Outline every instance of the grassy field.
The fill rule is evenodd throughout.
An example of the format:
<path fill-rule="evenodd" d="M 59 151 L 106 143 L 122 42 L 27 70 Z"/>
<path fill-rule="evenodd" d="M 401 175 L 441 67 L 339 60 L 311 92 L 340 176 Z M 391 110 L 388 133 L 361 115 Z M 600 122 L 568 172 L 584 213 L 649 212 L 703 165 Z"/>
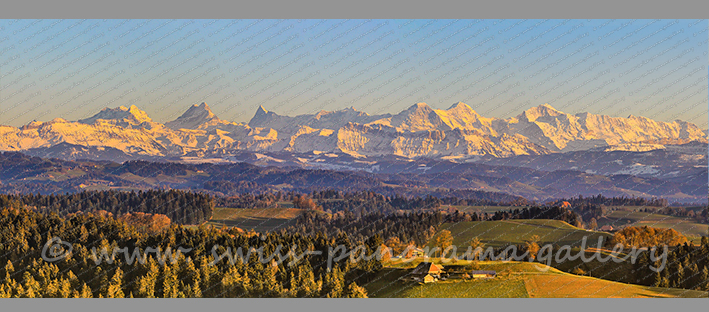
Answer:
<path fill-rule="evenodd" d="M 495 270 L 498 274 L 496 278 L 479 280 L 467 280 L 453 279 L 427 284 L 398 280 L 422 261 L 416 260 L 408 263 L 396 262 L 389 262 L 383 270 L 370 283 L 362 284 L 368 291 L 370 297 L 417 298 L 421 297 L 432 298 L 537 298 L 545 297 L 560 298 L 657 297 L 667 298 L 678 297 L 707 298 L 708 292 L 650 287 L 614 282 L 596 278 L 565 273 L 538 263 L 485 261 L 477 262 L 478 267 L 483 270 Z M 459 261 L 455 264 L 469 264 L 469 261 Z M 433 262 L 441 262 L 433 258 Z"/>
<path fill-rule="evenodd" d="M 609 215 L 598 220 L 598 226 L 609 225 L 614 227 L 625 226 L 645 226 L 659 228 L 672 228 L 698 243 L 702 235 L 709 235 L 709 225 L 698 223 L 694 220 L 687 218 L 644 212 L 612 211 Z"/>
<path fill-rule="evenodd" d="M 237 227 L 247 231 L 252 229 L 257 232 L 274 231 L 294 224 L 294 218 L 301 214 L 305 210 L 293 208 L 269 208 L 259 209 L 229 208 L 219 207 L 214 209 L 212 219 L 205 224 L 217 227 L 227 226 L 228 227 Z"/>
<path fill-rule="evenodd" d="M 525 240 L 534 235 L 539 235 L 542 244 L 549 243 L 563 245 L 579 246 L 584 236 L 587 237 L 587 245 L 596 246 L 599 236 L 610 237 L 609 233 L 589 231 L 575 227 L 565 222 L 554 220 L 507 220 L 503 221 L 485 221 L 450 223 L 441 224 L 438 234 L 431 239 L 428 244 L 430 248 L 434 247 L 436 239 L 441 230 L 450 230 L 454 239 L 453 244 L 458 247 L 459 254 L 468 247 L 472 238 L 476 237 L 488 246 L 497 247 L 505 246 L 509 244 L 523 244 Z"/>
<path fill-rule="evenodd" d="M 410 283 L 406 286 L 396 291 L 391 291 L 391 297 L 398 298 L 528 298 L 529 296 L 525 287 L 525 281 L 521 278 L 516 277 L 514 278 L 507 278 L 484 280 L 454 280 L 437 282 L 428 284 Z"/>

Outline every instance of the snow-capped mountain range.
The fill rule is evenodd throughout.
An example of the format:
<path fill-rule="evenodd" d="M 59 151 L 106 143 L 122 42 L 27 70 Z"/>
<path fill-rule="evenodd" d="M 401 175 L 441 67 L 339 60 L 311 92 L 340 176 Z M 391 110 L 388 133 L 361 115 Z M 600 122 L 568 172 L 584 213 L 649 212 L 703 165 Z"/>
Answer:
<path fill-rule="evenodd" d="M 127 157 L 172 157 L 228 154 L 233 151 L 342 153 L 357 157 L 395 155 L 408 158 L 423 157 L 455 160 L 490 156 L 499 158 L 526 155 L 543 155 L 561 152 L 592 150 L 625 151 L 660 149 L 669 144 L 681 144 L 694 141 L 707 143 L 707 134 L 692 123 L 677 120 L 669 123 L 633 116 L 625 118 L 583 113 L 573 115 L 561 112 L 546 104 L 531 108 L 514 117 L 506 119 L 483 117 L 466 104 L 458 102 L 446 110 L 434 109 L 424 103 L 418 103 L 397 114 L 372 115 L 349 108 L 332 112 L 325 111 L 292 117 L 279 115 L 260 106 L 248 124 L 225 121 L 217 117 L 206 103 L 192 106 L 178 118 L 164 124 L 154 122 L 146 113 L 135 106 L 103 109 L 92 117 L 76 121 L 69 121 L 59 118 L 45 122 L 36 121 L 21 127 L 0 126 L 0 151 L 23 151 L 54 148 L 58 154 L 110 152 L 113 156 L 122 152 Z M 81 151 L 66 151 L 80 147 Z"/>

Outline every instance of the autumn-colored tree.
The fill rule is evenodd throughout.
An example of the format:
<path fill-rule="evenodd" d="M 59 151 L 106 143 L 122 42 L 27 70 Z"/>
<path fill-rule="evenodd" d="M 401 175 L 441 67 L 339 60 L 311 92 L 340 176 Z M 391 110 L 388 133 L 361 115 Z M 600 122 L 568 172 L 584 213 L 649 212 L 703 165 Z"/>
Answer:
<path fill-rule="evenodd" d="M 295 208 L 305 209 L 322 210 L 322 207 L 318 206 L 313 200 L 313 199 L 305 195 L 297 195 L 293 200 L 293 204 Z"/>
<path fill-rule="evenodd" d="M 392 256 L 393 253 L 392 248 L 391 248 L 384 244 L 381 244 L 379 249 L 378 252 L 380 253 L 379 256 L 382 261 L 387 261 L 391 259 L 393 255 Z"/>
<path fill-rule="evenodd" d="M 442 230 L 438 236 L 436 240 L 436 246 L 440 248 L 441 248 L 441 254 L 442 256 L 442 252 L 446 250 L 449 246 L 451 246 L 453 242 L 453 238 L 450 231 L 448 230 Z"/>
<path fill-rule="evenodd" d="M 123 221 L 133 226 L 140 231 L 152 234 L 158 233 L 164 230 L 169 227 L 171 223 L 170 219 L 166 216 L 161 214 L 152 214 L 140 212 L 136 212 L 134 213 L 128 213 L 120 217 L 119 220 Z"/>
<path fill-rule="evenodd" d="M 667 245 L 670 246 L 676 246 L 684 243 L 688 241 L 686 237 L 673 229 L 652 228 L 650 227 L 645 226 L 641 227 L 626 227 L 615 233 L 609 242 L 609 246 L 614 246 L 617 244 L 621 244 L 627 248 L 634 247 L 647 247 Z"/>
<path fill-rule="evenodd" d="M 537 235 L 532 235 L 525 241 L 525 245 L 526 249 L 529 253 L 529 257 L 533 260 L 536 259 L 537 253 L 539 252 L 540 248 L 539 243 L 541 238 Z"/>
<path fill-rule="evenodd" d="M 585 275 L 587 273 L 584 270 L 578 267 L 574 268 L 571 272 L 573 274 L 581 275 Z"/>
<path fill-rule="evenodd" d="M 474 237 L 470 242 L 470 246 L 472 250 L 472 260 L 479 260 L 480 255 L 485 247 L 485 243 L 482 242 L 478 237 Z"/>
<path fill-rule="evenodd" d="M 400 241 L 399 237 L 395 236 L 393 236 L 386 240 L 385 245 L 390 248 L 391 248 L 393 255 L 397 256 L 401 254 L 404 250 L 406 246 Z"/>

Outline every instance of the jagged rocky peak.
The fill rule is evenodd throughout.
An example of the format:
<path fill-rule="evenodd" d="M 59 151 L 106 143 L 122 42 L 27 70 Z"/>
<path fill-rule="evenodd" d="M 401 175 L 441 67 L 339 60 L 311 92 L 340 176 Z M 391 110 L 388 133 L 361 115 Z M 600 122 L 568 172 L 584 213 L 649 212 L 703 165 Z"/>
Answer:
<path fill-rule="evenodd" d="M 182 128 L 187 129 L 196 129 L 203 124 L 220 120 L 211 110 L 209 106 L 204 102 L 200 104 L 193 105 L 179 117 L 175 120 L 164 124 L 169 128 L 174 130 Z"/>
<path fill-rule="evenodd" d="M 257 110 L 256 112 L 256 116 L 261 115 L 268 114 L 269 111 L 265 109 L 262 105 L 260 105 Z"/>
<path fill-rule="evenodd" d="M 92 124 L 98 119 L 105 120 L 124 121 L 129 123 L 138 124 L 145 122 L 152 122 L 151 118 L 147 114 L 147 113 L 141 110 L 135 105 L 131 105 L 129 108 L 122 106 L 115 108 L 105 108 L 95 115 L 91 117 L 84 119 L 78 121 L 78 122 L 88 124 Z"/>
<path fill-rule="evenodd" d="M 207 119 L 215 118 L 216 116 L 211 110 L 209 106 L 204 102 L 200 103 L 202 104 L 196 104 L 190 107 L 181 117 L 186 117 L 190 118 L 194 117 L 198 117 L 202 118 Z"/>
<path fill-rule="evenodd" d="M 270 119 L 278 116 L 276 113 L 268 111 L 264 107 L 260 105 L 257 109 L 255 114 L 253 118 L 248 122 L 249 126 L 254 127 L 261 127 L 265 126 L 274 121 Z"/>

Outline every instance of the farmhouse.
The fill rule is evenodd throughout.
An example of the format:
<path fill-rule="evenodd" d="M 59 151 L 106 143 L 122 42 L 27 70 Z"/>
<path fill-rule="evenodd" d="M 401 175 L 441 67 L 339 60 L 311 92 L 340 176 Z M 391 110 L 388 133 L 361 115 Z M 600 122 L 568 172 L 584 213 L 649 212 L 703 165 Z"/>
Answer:
<path fill-rule="evenodd" d="M 415 258 L 425 256 L 425 251 L 422 249 L 417 247 L 411 248 L 411 246 L 410 246 L 404 250 L 398 257 L 405 258 Z"/>
<path fill-rule="evenodd" d="M 600 231 L 612 231 L 614 230 L 613 226 L 609 225 L 605 225 L 599 228 Z"/>
<path fill-rule="evenodd" d="M 429 262 L 423 262 L 413 269 L 411 273 L 412 279 L 420 282 L 429 283 L 437 281 L 440 279 L 442 272 L 444 274 L 443 267 Z"/>
<path fill-rule="evenodd" d="M 496 271 L 484 270 L 472 270 L 470 274 L 472 277 L 473 278 L 477 279 L 478 278 L 492 278 L 496 277 Z"/>
<path fill-rule="evenodd" d="M 414 248 L 416 249 L 411 250 L 411 256 L 414 257 L 419 257 L 424 256 L 425 253 L 423 249 L 419 248 Z"/>

